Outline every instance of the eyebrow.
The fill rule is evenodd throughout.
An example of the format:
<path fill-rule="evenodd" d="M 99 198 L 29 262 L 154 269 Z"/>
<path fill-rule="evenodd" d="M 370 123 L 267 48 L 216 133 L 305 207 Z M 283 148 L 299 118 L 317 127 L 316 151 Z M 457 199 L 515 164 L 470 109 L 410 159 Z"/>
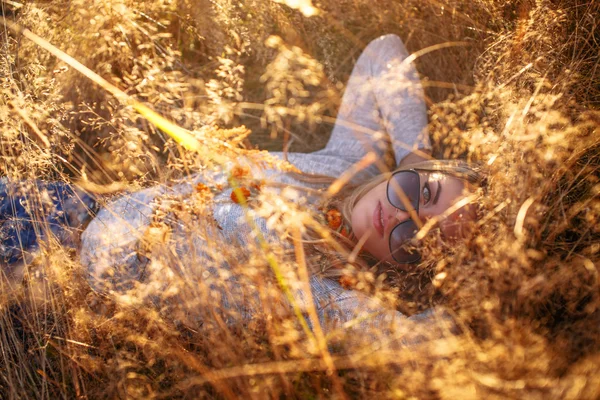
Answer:
<path fill-rule="evenodd" d="M 437 192 L 434 198 L 433 203 L 435 205 L 436 205 L 439 198 L 440 194 L 442 190 L 442 187 L 440 182 L 439 180 L 437 181 L 438 185 Z"/>

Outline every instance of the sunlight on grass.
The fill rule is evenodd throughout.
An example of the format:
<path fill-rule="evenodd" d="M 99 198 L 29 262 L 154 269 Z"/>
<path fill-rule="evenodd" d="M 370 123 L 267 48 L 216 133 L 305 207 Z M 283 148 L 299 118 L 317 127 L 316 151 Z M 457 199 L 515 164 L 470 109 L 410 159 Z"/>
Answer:
<path fill-rule="evenodd" d="M 0 289 L 0 398 L 544 398 L 588 399 L 600 397 L 597 362 L 600 339 L 600 177 L 599 90 L 597 33 L 600 3 L 563 0 L 530 2 L 429 0 L 422 1 L 198 0 L 144 2 L 131 0 L 74 0 L 67 2 L 3 1 L 0 150 L 2 159 L 0 238 L 3 272 Z M 336 118 L 348 76 L 363 48 L 374 38 L 391 33 L 401 37 L 410 53 L 402 65 L 415 64 L 424 88 L 432 156 L 409 143 L 393 143 L 426 159 L 463 159 L 482 169 L 482 185 L 438 216 L 424 221 L 413 211 L 423 260 L 407 269 L 375 261 L 361 249 L 367 239 L 353 240 L 337 207 L 351 192 L 354 178 L 374 167 L 383 172 L 394 166 L 393 155 L 377 156 L 374 148 L 339 176 L 307 175 L 293 164 L 297 153 L 323 149 L 335 123 L 363 137 L 378 137 L 382 133 Z M 437 223 L 468 204 L 476 208 L 475 228 L 454 244 L 442 242 Z M 355 313 L 346 320 L 311 290 L 316 275 L 343 287 L 335 301 L 361 299 Z M 105 227 L 97 216 L 72 230 L 56 231 L 62 217 L 77 220 L 87 213 L 113 217 Z M 56 200 L 65 194 L 47 182 L 78 183 L 68 207 L 56 209 Z M 94 243 L 97 259 L 82 251 L 83 241 Z"/>

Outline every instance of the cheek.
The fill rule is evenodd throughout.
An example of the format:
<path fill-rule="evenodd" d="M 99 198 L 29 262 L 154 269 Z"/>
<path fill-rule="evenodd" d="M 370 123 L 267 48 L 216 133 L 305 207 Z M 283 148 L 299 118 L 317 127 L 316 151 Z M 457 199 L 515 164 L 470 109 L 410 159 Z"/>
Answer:
<path fill-rule="evenodd" d="M 473 223 L 476 218 L 476 211 L 474 205 L 468 205 L 456 211 L 440 222 L 440 228 L 444 237 L 450 241 L 466 237 L 473 227 Z"/>

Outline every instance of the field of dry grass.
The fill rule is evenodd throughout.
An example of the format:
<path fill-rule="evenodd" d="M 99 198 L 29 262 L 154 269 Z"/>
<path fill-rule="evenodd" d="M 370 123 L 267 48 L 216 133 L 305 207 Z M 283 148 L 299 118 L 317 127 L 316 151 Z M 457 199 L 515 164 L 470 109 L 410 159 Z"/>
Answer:
<path fill-rule="evenodd" d="M 29 263 L 25 280 L 15 288 L 3 282 L 0 292 L 0 398 L 475 398 L 588 399 L 600 397 L 600 380 L 597 371 L 600 360 L 600 58 L 600 2 L 589 0 L 368 0 L 280 1 L 264 0 L 2 0 L 3 16 L 64 51 L 129 96 L 184 128 L 207 145 L 201 154 L 189 151 L 139 113 L 139 109 L 108 92 L 34 42 L 6 27 L 1 30 L 0 168 L 2 176 L 23 180 L 37 179 L 72 182 L 100 191 L 133 190 L 174 179 L 245 156 L 269 163 L 266 155 L 254 149 L 307 152 L 324 147 L 353 63 L 369 41 L 385 33 L 398 33 L 415 59 L 424 84 L 435 156 L 481 162 L 488 173 L 486 194 L 479 199 L 482 214 L 477 233 L 447 254 L 431 249 L 432 260 L 415 273 L 396 276 L 392 287 L 382 289 L 400 310 L 411 312 L 436 305 L 451 314 L 463 332 L 451 340 L 425 342 L 393 351 L 339 329 L 328 340 L 329 354 L 292 314 L 259 313 L 248 323 L 203 294 L 193 283 L 174 280 L 160 307 L 152 303 L 157 293 L 111 297 L 91 290 L 75 254 L 49 241 Z M 242 271 L 250 265 L 261 273 L 248 277 L 249 282 L 274 281 L 259 248 L 242 250 L 251 254 L 241 263 L 238 248 L 214 244 L 221 258 Z M 279 290 L 259 291 L 264 304 L 285 297 Z M 205 214 L 211 198 L 202 198 L 191 213 Z M 295 264 L 276 252 L 280 265 L 295 269 Z M 377 280 L 365 272 L 366 287 Z"/>

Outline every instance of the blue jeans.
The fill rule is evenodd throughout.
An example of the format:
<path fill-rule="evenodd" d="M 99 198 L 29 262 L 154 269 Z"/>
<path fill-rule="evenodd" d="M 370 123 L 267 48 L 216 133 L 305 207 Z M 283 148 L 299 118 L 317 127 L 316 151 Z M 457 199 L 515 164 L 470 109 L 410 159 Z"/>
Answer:
<path fill-rule="evenodd" d="M 98 209 L 95 197 L 67 184 L 58 182 L 24 181 L 11 181 L 3 177 L 0 181 L 0 264 L 5 274 L 10 275 L 14 267 L 30 260 L 34 253 L 38 252 L 41 242 L 56 239 L 63 246 L 74 249 L 78 247 L 80 234 Z"/>

